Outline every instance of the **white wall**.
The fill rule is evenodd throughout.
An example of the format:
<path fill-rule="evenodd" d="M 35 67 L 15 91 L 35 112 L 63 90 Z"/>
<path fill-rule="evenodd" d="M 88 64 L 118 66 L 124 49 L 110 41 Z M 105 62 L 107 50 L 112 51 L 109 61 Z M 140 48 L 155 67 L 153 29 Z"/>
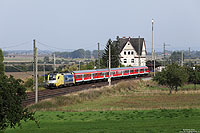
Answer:
<path fill-rule="evenodd" d="M 135 66 L 139 66 L 139 59 L 137 54 L 135 50 L 131 44 L 129 43 L 131 42 L 127 42 L 127 43 L 120 54 L 121 57 L 124 57 L 122 58 L 121 59 L 121 64 L 122 64 L 126 66 L 130 66 L 128 65 Z M 145 66 L 146 65 L 146 51 L 144 43 L 143 42 L 142 56 L 141 54 L 140 62 L 141 66 Z M 126 63 L 124 63 L 124 59 L 126 59 Z M 133 64 L 132 59 L 134 59 L 134 63 Z M 124 53 L 125 51 L 126 53 L 126 54 Z M 144 57 L 145 57 L 145 58 L 141 58 Z"/>

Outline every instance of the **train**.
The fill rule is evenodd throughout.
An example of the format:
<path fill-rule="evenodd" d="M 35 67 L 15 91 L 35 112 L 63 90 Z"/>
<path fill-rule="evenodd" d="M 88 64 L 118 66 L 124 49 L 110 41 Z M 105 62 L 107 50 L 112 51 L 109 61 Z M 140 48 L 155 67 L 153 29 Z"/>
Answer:
<path fill-rule="evenodd" d="M 109 70 L 107 69 L 98 69 L 94 70 L 86 70 L 74 71 L 70 73 L 50 73 L 48 76 L 47 83 L 47 87 L 49 88 L 60 87 L 76 85 L 82 83 L 96 81 L 101 80 L 105 80 L 109 78 Z M 115 68 L 111 68 L 111 78 L 121 78 L 131 76 L 140 76 L 147 75 L 149 74 L 149 70 L 147 66 L 137 66 L 133 67 L 127 67 Z"/>

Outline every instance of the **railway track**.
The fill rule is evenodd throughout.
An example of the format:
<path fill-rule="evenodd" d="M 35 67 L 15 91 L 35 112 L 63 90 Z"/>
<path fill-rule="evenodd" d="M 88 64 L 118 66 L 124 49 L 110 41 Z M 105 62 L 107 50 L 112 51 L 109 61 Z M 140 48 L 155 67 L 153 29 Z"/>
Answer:
<path fill-rule="evenodd" d="M 56 96 L 59 96 L 72 93 L 72 92 L 76 92 L 89 89 L 92 88 L 98 88 L 103 86 L 107 86 L 108 84 L 108 82 L 106 81 L 98 81 L 98 83 L 94 82 L 95 83 L 85 83 L 78 86 L 73 86 L 61 88 L 53 89 L 48 89 L 40 91 L 38 91 L 38 101 L 44 100 L 45 99 L 52 98 Z M 27 106 L 31 104 L 35 103 L 35 92 L 28 92 L 27 94 L 27 98 L 22 103 L 23 106 Z M 123 79 L 116 79 L 112 80 L 112 84 L 115 84 L 119 82 L 130 80 L 139 80 L 136 78 L 125 78 Z M 143 79 L 145 78 L 149 78 L 149 76 L 145 76 L 147 77 L 139 77 Z"/>

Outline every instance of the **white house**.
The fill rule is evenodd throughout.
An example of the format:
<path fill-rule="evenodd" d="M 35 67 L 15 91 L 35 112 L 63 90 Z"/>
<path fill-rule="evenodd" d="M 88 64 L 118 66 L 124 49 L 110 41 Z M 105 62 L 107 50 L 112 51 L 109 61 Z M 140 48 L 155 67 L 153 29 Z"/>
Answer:
<path fill-rule="evenodd" d="M 147 54 L 146 50 L 146 46 L 144 38 L 129 38 L 131 37 L 127 38 L 123 37 L 124 38 L 120 38 L 116 39 L 119 41 L 114 41 L 114 43 L 115 43 L 119 42 L 118 43 L 120 50 L 120 56 L 121 64 L 125 65 L 126 66 L 146 66 L 146 54 Z"/>

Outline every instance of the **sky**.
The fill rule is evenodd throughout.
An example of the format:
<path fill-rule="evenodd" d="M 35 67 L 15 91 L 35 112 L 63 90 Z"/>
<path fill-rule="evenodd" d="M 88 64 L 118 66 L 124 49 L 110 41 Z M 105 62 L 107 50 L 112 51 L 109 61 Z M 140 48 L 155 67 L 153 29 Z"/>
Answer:
<path fill-rule="evenodd" d="M 139 36 L 145 39 L 147 50 L 147 52 L 151 52 L 152 38 L 152 19 L 154 19 L 154 43 L 155 51 L 163 51 L 163 43 L 169 44 L 168 45 L 165 50 L 185 50 L 190 47 L 193 50 L 200 50 L 200 7 L 199 9 L 200 0 L 0 0 L 0 47 L 4 50 L 32 50 L 32 45 L 33 39 L 36 39 L 36 45 L 39 50 L 53 50 L 60 51 L 73 50 L 81 48 L 92 50 L 97 49 L 97 43 L 100 42 L 100 48 L 103 50 L 109 38 L 115 40 L 116 36 L 123 37 L 137 37 Z"/>

